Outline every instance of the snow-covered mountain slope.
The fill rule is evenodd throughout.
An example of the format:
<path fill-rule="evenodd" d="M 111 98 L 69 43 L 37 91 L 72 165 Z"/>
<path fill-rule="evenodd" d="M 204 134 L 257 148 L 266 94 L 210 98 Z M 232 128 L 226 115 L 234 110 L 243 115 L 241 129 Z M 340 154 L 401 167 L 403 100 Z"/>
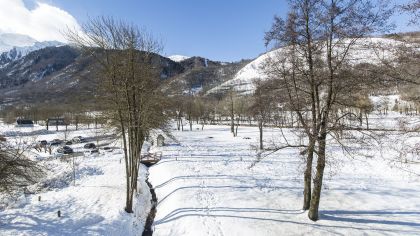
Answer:
<path fill-rule="evenodd" d="M 47 41 L 39 42 L 32 38 L 28 36 L 19 34 L 12 34 L 8 33 L 6 34 L 0 34 L 0 66 L 10 62 L 21 58 L 25 56 L 31 52 L 47 47 L 52 47 L 65 45 L 63 43 L 56 41 Z"/>
<path fill-rule="evenodd" d="M 248 94 L 252 93 L 255 89 L 255 81 L 267 79 L 268 77 L 264 71 L 263 67 L 265 63 L 269 62 L 269 60 L 277 60 L 284 58 L 284 54 L 287 50 L 287 48 L 281 48 L 269 52 L 260 56 L 248 64 L 239 71 L 237 73 L 234 78 L 208 91 L 207 94 L 210 94 L 228 90 L 232 88 L 239 93 Z M 354 65 L 357 64 L 368 63 L 375 64 L 379 63 L 383 59 L 387 59 L 392 58 L 396 49 L 404 43 L 393 39 L 381 38 L 365 38 L 357 41 L 351 48 L 347 57 L 347 62 Z M 341 53 L 345 50 L 344 46 L 337 45 L 338 50 L 336 50 L 337 54 Z M 345 42 L 341 45 L 348 45 L 350 38 L 347 43 Z M 386 48 L 386 50 L 381 50 L 382 48 Z"/>
<path fill-rule="evenodd" d="M 42 42 L 36 42 L 31 46 L 15 47 L 8 51 L 0 54 L 0 66 L 10 62 L 13 61 L 17 60 L 25 56 L 31 52 L 36 51 L 43 48 L 50 47 L 54 47 L 63 46 L 64 44 L 60 42 L 56 41 L 46 41 Z"/>
<path fill-rule="evenodd" d="M 5 33 L 1 33 L 3 34 L 0 34 L 0 53 L 8 51 L 14 48 L 15 47 L 21 47 L 30 46 L 34 45 L 37 41 L 29 36 L 20 34 Z"/>
<path fill-rule="evenodd" d="M 178 62 L 179 62 L 183 61 L 187 59 L 191 58 L 191 57 L 180 55 L 174 55 L 167 57 L 173 61 Z"/>

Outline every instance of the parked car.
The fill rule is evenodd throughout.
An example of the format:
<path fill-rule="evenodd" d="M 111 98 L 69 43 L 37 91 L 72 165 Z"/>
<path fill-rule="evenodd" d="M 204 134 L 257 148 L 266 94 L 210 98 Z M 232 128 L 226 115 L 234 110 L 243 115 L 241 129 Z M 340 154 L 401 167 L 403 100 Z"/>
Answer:
<path fill-rule="evenodd" d="M 72 141 L 68 141 L 64 144 L 67 145 L 72 145 L 73 144 Z"/>
<path fill-rule="evenodd" d="M 93 148 L 95 149 L 88 149 L 84 151 L 85 156 L 86 155 L 90 155 L 99 153 L 99 149 L 97 148 Z"/>
<path fill-rule="evenodd" d="M 86 139 L 84 137 L 80 136 L 77 136 L 73 138 L 72 141 L 76 143 L 82 143 L 86 142 Z"/>
<path fill-rule="evenodd" d="M 47 144 L 49 143 L 45 140 L 43 140 L 38 143 L 43 146 L 49 145 Z"/>
<path fill-rule="evenodd" d="M 93 149 L 89 152 L 92 154 L 95 153 L 99 153 L 99 149 Z"/>
<path fill-rule="evenodd" d="M 104 147 L 103 150 L 108 152 L 112 152 L 114 150 L 110 147 Z"/>
<path fill-rule="evenodd" d="M 63 141 L 59 139 L 55 139 L 51 141 L 50 144 L 51 146 L 55 146 L 60 145 L 64 142 Z"/>
<path fill-rule="evenodd" d="M 80 142 L 80 138 L 82 138 L 82 136 L 75 136 L 77 137 L 73 137 L 72 140 L 72 141 L 76 143 Z"/>
<path fill-rule="evenodd" d="M 97 146 L 93 143 L 88 143 L 84 145 L 84 148 L 87 149 L 95 149 L 96 147 Z"/>
<path fill-rule="evenodd" d="M 73 149 L 71 147 L 67 146 L 64 146 L 57 149 L 57 151 L 58 153 L 69 154 L 73 153 Z"/>

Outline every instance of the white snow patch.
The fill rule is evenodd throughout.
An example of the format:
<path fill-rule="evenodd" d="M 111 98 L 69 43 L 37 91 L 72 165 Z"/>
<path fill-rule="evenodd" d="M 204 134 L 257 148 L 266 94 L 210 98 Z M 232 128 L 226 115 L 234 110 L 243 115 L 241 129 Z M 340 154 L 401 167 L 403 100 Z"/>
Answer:
<path fill-rule="evenodd" d="M 192 58 L 188 56 L 178 55 L 174 55 L 167 57 L 173 61 L 178 62 L 180 62 L 187 59 Z"/>

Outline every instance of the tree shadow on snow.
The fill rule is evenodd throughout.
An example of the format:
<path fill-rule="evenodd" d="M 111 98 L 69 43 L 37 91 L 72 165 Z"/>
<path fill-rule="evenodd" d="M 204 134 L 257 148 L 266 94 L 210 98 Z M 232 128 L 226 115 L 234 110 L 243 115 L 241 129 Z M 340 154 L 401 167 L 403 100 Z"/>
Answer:
<path fill-rule="evenodd" d="M 301 214 L 304 212 L 301 210 L 284 210 L 261 208 L 243 208 L 221 207 L 209 207 L 204 208 L 180 208 L 173 211 L 161 219 L 155 221 L 155 225 L 163 224 L 177 219 L 181 217 L 188 216 L 202 216 L 225 217 L 230 217 L 221 213 L 248 213 L 255 214 L 259 213 L 290 214 Z M 252 219 L 269 220 L 277 221 L 274 219 L 270 219 L 254 217 L 252 218 L 244 216 L 231 216 L 241 218 L 247 219 L 248 218 Z"/>
<path fill-rule="evenodd" d="M 207 179 L 205 180 L 211 179 L 226 180 L 245 181 L 250 182 L 248 181 L 269 182 L 289 182 L 287 183 L 293 182 L 293 180 L 287 179 L 265 178 L 259 178 L 247 175 L 187 175 L 183 176 L 176 176 L 154 187 L 155 189 L 164 187 L 165 186 L 173 182 L 180 180 L 186 180 L 191 179 L 195 180 L 200 179 Z"/>
<path fill-rule="evenodd" d="M 0 214 L 0 235 L 6 232 L 15 233 L 23 233 L 30 235 L 39 235 L 43 234 L 52 235 L 91 235 L 104 234 L 107 232 L 99 228 L 91 229 L 88 227 L 97 225 L 104 220 L 104 217 L 93 214 L 86 214 L 81 218 L 73 219 L 64 212 L 61 218 L 50 219 L 51 215 L 45 217 L 45 211 L 44 213 L 34 214 L 12 213 L 14 214 Z M 56 214 L 56 212 L 51 212 L 51 214 Z"/>
<path fill-rule="evenodd" d="M 361 223 L 366 224 L 361 226 L 353 225 L 339 225 L 335 224 L 331 225 L 324 223 L 334 219 L 328 217 L 324 214 L 322 215 L 321 220 L 317 222 L 313 222 L 309 220 L 305 221 L 299 220 L 295 221 L 289 216 L 307 214 L 301 210 L 286 210 L 276 209 L 254 208 L 242 208 L 220 207 L 204 208 L 179 208 L 171 212 L 162 218 L 155 220 L 154 224 L 155 226 L 167 223 L 186 217 L 202 217 L 225 218 L 229 218 L 241 220 L 251 220 L 250 224 L 255 224 L 256 221 L 268 222 L 286 224 L 284 227 L 288 227 L 287 224 L 292 224 L 319 230 L 329 234 L 340 235 L 346 235 L 350 232 L 360 234 L 360 233 L 367 234 L 375 232 L 376 233 L 384 233 L 386 232 L 400 234 L 419 234 L 420 232 L 416 227 L 420 225 L 420 224 L 415 223 L 392 221 L 366 220 L 354 221 L 342 220 L 354 223 Z M 379 227 L 375 228 L 368 226 L 369 223 L 393 224 L 397 225 L 414 227 L 414 229 L 388 229 Z M 394 214 L 420 214 L 417 212 L 398 212 Z M 281 215 L 290 215 L 286 218 L 281 219 Z M 259 213 L 265 214 L 265 216 L 258 216 Z M 383 212 L 380 214 L 388 214 Z M 375 214 L 381 211 L 375 212 Z"/>
<path fill-rule="evenodd" d="M 377 224 L 394 225 L 416 227 L 420 227 L 420 223 L 416 222 L 397 221 L 393 220 L 377 219 L 366 219 L 361 217 L 372 216 L 378 217 L 385 216 L 390 216 L 394 215 L 398 217 L 402 215 L 409 215 L 416 216 L 420 215 L 420 212 L 414 211 L 388 211 L 384 210 L 368 211 L 356 211 L 339 210 L 335 211 L 320 211 L 322 221 L 323 220 L 332 221 L 345 222 L 365 224 Z"/>
<path fill-rule="evenodd" d="M 215 186 L 207 185 L 205 186 L 196 185 L 192 186 L 186 186 L 175 189 L 168 194 L 164 197 L 160 199 L 159 200 L 157 204 L 158 206 L 168 198 L 175 193 L 182 190 L 195 189 L 204 189 L 202 188 L 209 189 L 214 189 L 212 190 L 219 189 L 230 189 L 238 191 L 244 191 L 248 189 L 252 189 L 256 190 L 263 189 L 274 189 L 272 190 L 281 189 L 296 190 L 300 190 L 300 188 L 294 187 L 287 187 L 281 186 L 283 187 L 274 186 L 254 185 L 247 186 L 237 185 L 238 186 L 230 185 L 219 185 Z"/>

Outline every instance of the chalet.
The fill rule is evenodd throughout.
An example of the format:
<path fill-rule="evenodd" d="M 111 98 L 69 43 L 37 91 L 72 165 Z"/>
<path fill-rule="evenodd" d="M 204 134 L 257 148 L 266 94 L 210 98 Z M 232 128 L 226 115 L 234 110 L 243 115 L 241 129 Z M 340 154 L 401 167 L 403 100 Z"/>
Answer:
<path fill-rule="evenodd" d="M 31 127 L 35 124 L 34 123 L 32 120 L 28 119 L 25 119 L 19 118 L 16 121 L 16 125 L 20 127 Z"/>
<path fill-rule="evenodd" d="M 48 118 L 46 122 L 47 124 L 47 126 L 64 126 L 68 125 L 65 120 L 64 118 Z"/>
<path fill-rule="evenodd" d="M 65 120 L 64 118 L 48 118 L 46 122 L 46 129 L 49 130 L 49 127 L 52 126 L 54 127 L 55 125 L 57 132 L 58 130 L 58 126 L 66 126 L 66 130 L 67 130 L 67 126 L 69 125 Z"/>

